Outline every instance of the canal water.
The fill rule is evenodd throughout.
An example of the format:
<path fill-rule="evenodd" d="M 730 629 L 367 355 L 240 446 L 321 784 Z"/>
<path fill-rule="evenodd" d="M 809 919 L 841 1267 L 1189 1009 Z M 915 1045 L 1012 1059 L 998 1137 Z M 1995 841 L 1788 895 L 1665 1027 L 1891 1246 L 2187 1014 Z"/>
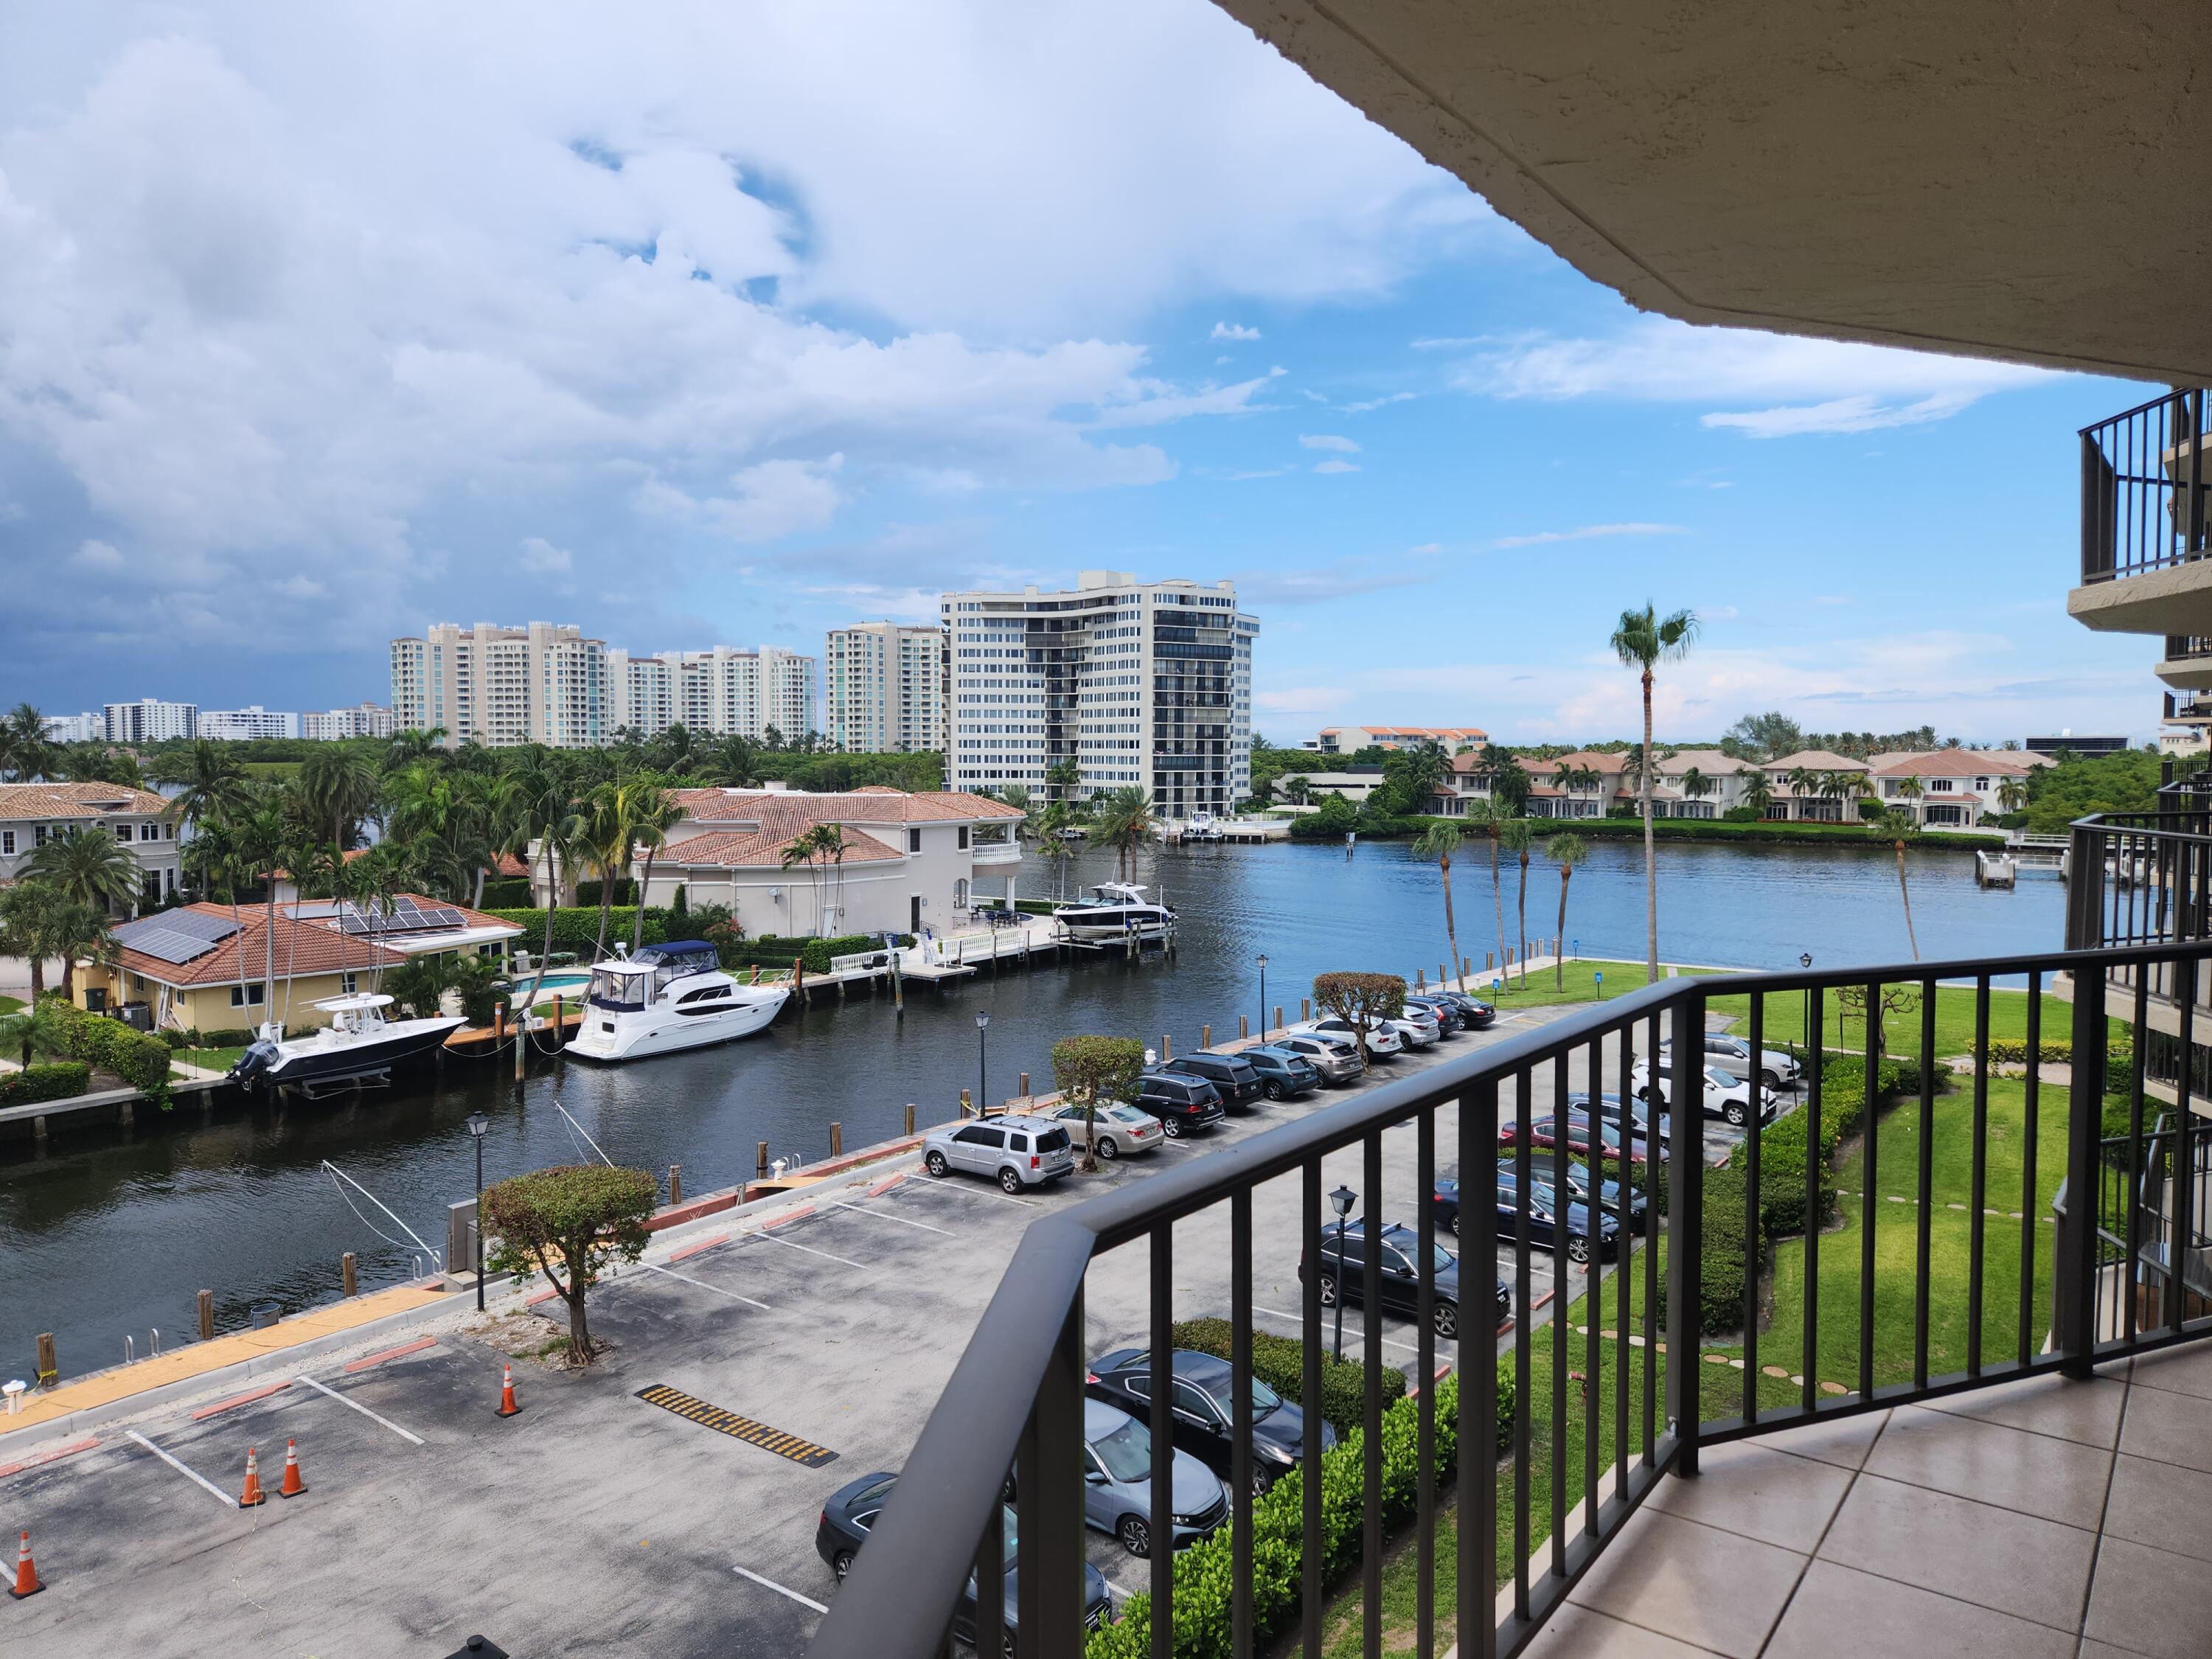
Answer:
<path fill-rule="evenodd" d="M 404 1089 L 283 1107 L 220 1097 L 210 1117 L 189 1103 L 166 1116 L 142 1111 L 137 1127 L 58 1131 L 43 1154 L 14 1143 L 0 1157 L 0 1377 L 30 1375 L 35 1334 L 55 1332 L 65 1376 L 115 1363 L 129 1332 L 143 1354 L 153 1326 L 172 1344 L 191 1328 L 196 1291 L 214 1290 L 220 1328 L 244 1323 L 251 1304 L 272 1300 L 290 1312 L 336 1297 L 341 1253 L 356 1251 L 365 1288 L 406 1278 L 412 1247 L 397 1225 L 319 1167 L 328 1159 L 441 1246 L 447 1204 L 469 1197 L 475 1176 L 466 1116 L 486 1111 L 485 1178 L 591 1157 L 554 1104 L 556 1099 L 616 1161 L 659 1170 L 680 1163 L 688 1193 L 731 1186 L 753 1173 L 756 1145 L 818 1160 L 834 1120 L 850 1149 L 896 1133 L 908 1101 L 925 1124 L 951 1117 L 962 1087 L 1011 1095 L 1021 1072 L 1049 1088 L 1049 1047 L 1066 1034 L 1103 1031 L 1194 1046 L 1204 1023 L 1223 1036 L 1262 1006 L 1257 956 L 1267 955 L 1267 999 L 1294 1009 L 1317 972 L 1345 969 L 1432 973 L 1447 955 L 1437 870 L 1397 843 L 1161 848 L 1142 855 L 1138 878 L 1164 892 L 1182 916 L 1176 953 L 1132 964 L 1109 954 L 910 991 L 902 1022 L 886 997 L 787 1012 L 767 1034 L 730 1046 L 610 1069 L 536 1059 L 518 1099 L 508 1063 L 451 1061 Z M 1900 962 L 1909 957 L 1893 856 L 1887 850 L 1662 845 L 1660 848 L 1662 957 L 1683 963 L 1766 968 Z M 1929 959 L 2057 949 L 2063 890 L 2054 877 L 2024 877 L 2016 892 L 1978 890 L 1971 854 L 1922 852 L 1906 855 L 1918 940 Z M 1640 959 L 1644 941 L 1641 846 L 1602 841 L 1572 878 L 1566 933 L 1584 956 Z M 1453 868 L 1460 948 L 1479 963 L 1498 944 L 1488 860 L 1475 846 Z M 1528 934 L 1554 932 L 1560 883 L 1540 858 L 1528 872 Z M 1072 862 L 1069 886 L 1112 877 L 1111 854 L 1090 848 Z M 1514 927 L 1517 872 L 1504 878 L 1507 928 Z M 1041 895 L 1052 878 L 1032 859 L 1024 884 Z"/>

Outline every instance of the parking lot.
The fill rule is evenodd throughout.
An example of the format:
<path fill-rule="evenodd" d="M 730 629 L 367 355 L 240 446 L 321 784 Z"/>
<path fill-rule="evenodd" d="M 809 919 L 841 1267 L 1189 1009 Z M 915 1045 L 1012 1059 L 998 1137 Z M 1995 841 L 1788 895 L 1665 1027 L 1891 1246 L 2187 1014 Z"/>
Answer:
<path fill-rule="evenodd" d="M 592 1328 L 612 1350 L 583 1377 L 518 1362 L 522 1414 L 496 1417 L 501 1364 L 557 1335 L 558 1302 L 478 1317 L 460 1307 L 405 1352 L 319 1357 L 276 1392 L 165 1408 L 60 1443 L 0 1447 L 0 1466 L 89 1439 L 98 1443 L 0 1475 L 0 1528 L 29 1527 L 46 1593 L 0 1610 L 13 1650 L 45 1655 L 247 1650 L 318 1655 L 451 1652 L 477 1631 L 518 1655 L 605 1645 L 676 1653 L 789 1654 L 800 1647 L 836 1587 L 813 1543 L 823 1498 L 860 1474 L 899 1468 L 1030 1224 L 1044 1213 L 1352 1096 L 1341 1089 L 1233 1116 L 1212 1133 L 1016 1198 L 977 1178 L 930 1179 L 908 1161 L 809 1188 L 782 1209 L 688 1226 L 592 1295 Z M 1293 1176 L 1255 1194 L 1254 1302 L 1261 1328 L 1297 1334 L 1303 1192 Z M 1143 1341 L 1148 1311 L 1147 1255 L 1140 1246 L 1113 1253 L 1093 1267 L 1085 1297 L 1091 1353 Z M 1228 1215 L 1222 1206 L 1176 1226 L 1176 1316 L 1228 1312 Z M 1384 1136 L 1384 1190 L 1355 1211 L 1414 1220 L 1415 1137 L 1401 1130 Z M 1540 1012 L 1377 1070 L 1398 1077 L 1529 1027 Z M 1146 1569 L 1100 1534 L 1091 1553 L 1117 1592 L 1141 1586 Z M 268 1504 L 251 1511 L 235 1507 L 248 1446 L 258 1448 Z M 1385 1353 L 1411 1373 L 1418 1353 L 1412 1323 L 1384 1316 Z M 287 1438 L 297 1440 L 309 1490 L 292 1501 L 276 1498 Z M 1548 1317 L 1549 1262 L 1538 1262 L 1518 1302 Z M 1362 1185 L 1356 1151 L 1328 1161 L 1324 1184 Z M 1364 1335 L 1357 1308 L 1345 1311 L 1346 1350 Z M 1449 1111 L 1437 1127 L 1440 1162 L 1457 1132 Z M 1741 1135 L 1711 1124 L 1709 1157 Z"/>

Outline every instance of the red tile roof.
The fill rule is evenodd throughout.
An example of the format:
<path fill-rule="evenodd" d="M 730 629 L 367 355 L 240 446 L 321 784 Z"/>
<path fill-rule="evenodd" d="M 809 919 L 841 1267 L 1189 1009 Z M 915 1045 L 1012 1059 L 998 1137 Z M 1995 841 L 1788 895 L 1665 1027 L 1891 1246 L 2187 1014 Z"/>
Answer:
<path fill-rule="evenodd" d="M 168 804 L 158 794 L 129 787 L 94 782 L 0 782 L 0 821 L 76 819 L 94 820 L 106 813 L 159 814 Z"/>
<path fill-rule="evenodd" d="M 2019 757 L 2001 752 L 1960 750 L 1932 751 L 1897 756 L 1874 769 L 1872 776 L 1887 778 L 1945 776 L 2024 776 L 2029 769 Z"/>
<path fill-rule="evenodd" d="M 677 792 L 687 817 L 697 822 L 756 825 L 767 831 L 787 825 L 787 837 L 821 823 L 897 823 L 1014 820 L 1026 816 L 1019 809 L 966 792 L 907 793 L 878 786 L 852 792 L 811 793 L 793 791 L 747 791 L 708 788 Z"/>
<path fill-rule="evenodd" d="M 228 905 L 201 901 L 182 908 L 238 921 L 240 931 L 216 944 L 208 952 L 183 963 L 173 963 L 125 947 L 118 951 L 118 962 L 123 969 L 162 984 L 182 988 L 236 983 L 264 978 L 269 959 L 269 915 L 264 907 L 243 906 L 234 916 Z M 273 941 L 276 972 L 300 976 L 401 965 L 408 957 L 356 936 L 343 936 L 326 923 L 295 920 L 281 906 L 276 913 Z"/>
<path fill-rule="evenodd" d="M 672 843 L 657 855 L 655 867 L 781 868 L 783 853 L 804 830 L 795 832 L 782 829 L 766 830 L 742 830 L 703 835 Z M 901 860 L 904 854 L 877 838 L 849 827 L 844 830 L 845 864 Z"/>

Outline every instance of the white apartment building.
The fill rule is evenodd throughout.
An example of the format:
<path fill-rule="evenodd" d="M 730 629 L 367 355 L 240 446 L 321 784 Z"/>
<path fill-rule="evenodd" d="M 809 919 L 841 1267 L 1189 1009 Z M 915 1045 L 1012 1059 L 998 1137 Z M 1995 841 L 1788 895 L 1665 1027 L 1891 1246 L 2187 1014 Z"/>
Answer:
<path fill-rule="evenodd" d="M 103 740 L 106 732 L 105 716 L 101 714 L 88 712 L 74 715 L 44 717 L 43 733 L 49 741 L 65 744 L 83 743 Z"/>
<path fill-rule="evenodd" d="M 658 736 L 675 722 L 673 689 L 677 674 L 670 661 L 661 656 L 635 655 L 623 648 L 611 647 L 607 653 L 607 674 L 610 701 L 609 727 L 611 735 L 629 728 L 646 737 Z"/>
<path fill-rule="evenodd" d="M 823 659 L 823 735 L 834 747 L 848 753 L 914 752 L 940 750 L 945 745 L 945 636 L 940 628 L 907 626 L 884 620 L 827 631 Z"/>
<path fill-rule="evenodd" d="M 1085 571 L 1076 591 L 947 593 L 941 601 L 950 655 L 948 781 L 957 790 L 1022 784 L 1043 795 L 1047 769 L 1070 760 L 1078 767 L 1073 799 L 1133 784 L 1147 789 L 1158 812 L 1176 818 L 1199 810 L 1226 812 L 1249 795 L 1252 644 L 1261 624 L 1237 611 L 1232 582 L 1207 587 L 1189 580 L 1142 581 L 1126 573 Z"/>
<path fill-rule="evenodd" d="M 796 738 L 819 729 L 815 715 L 815 658 L 764 645 L 755 651 L 726 647 L 662 654 L 671 669 L 672 716 L 695 735 L 736 736 L 764 742 L 771 727 L 784 739 Z"/>
<path fill-rule="evenodd" d="M 564 748 L 594 746 L 606 740 L 607 668 L 605 642 L 584 637 L 575 625 L 532 622 L 520 628 L 480 623 L 467 629 L 453 623 L 434 624 L 423 637 L 394 640 L 391 650 L 392 712 L 397 725 L 415 729 L 444 728 L 447 748 L 471 739 L 494 748 L 534 743 Z"/>
<path fill-rule="evenodd" d="M 301 717 L 302 738 L 312 741 L 333 741 L 358 738 L 389 738 L 398 729 L 392 709 L 366 702 L 346 708 L 303 714 Z"/>
<path fill-rule="evenodd" d="M 191 738 L 196 735 L 198 710 L 197 705 L 147 698 L 131 702 L 105 703 L 101 734 L 107 742 L 119 744 L 146 744 L 176 738 Z"/>
<path fill-rule="evenodd" d="M 297 738 L 300 735 L 300 715 L 294 712 L 267 711 L 258 704 L 234 710 L 204 710 L 198 715 L 196 736 L 216 741 L 240 741 L 261 738 Z"/>

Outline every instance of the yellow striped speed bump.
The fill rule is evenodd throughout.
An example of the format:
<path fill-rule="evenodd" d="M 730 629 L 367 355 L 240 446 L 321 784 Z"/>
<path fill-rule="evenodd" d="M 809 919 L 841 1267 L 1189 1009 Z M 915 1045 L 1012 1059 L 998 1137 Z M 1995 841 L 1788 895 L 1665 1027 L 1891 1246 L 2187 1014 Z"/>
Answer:
<path fill-rule="evenodd" d="M 836 1452 L 709 1404 L 666 1385 L 654 1385 L 638 1391 L 636 1397 L 687 1419 L 785 1457 L 809 1468 L 821 1467 L 836 1459 Z"/>

